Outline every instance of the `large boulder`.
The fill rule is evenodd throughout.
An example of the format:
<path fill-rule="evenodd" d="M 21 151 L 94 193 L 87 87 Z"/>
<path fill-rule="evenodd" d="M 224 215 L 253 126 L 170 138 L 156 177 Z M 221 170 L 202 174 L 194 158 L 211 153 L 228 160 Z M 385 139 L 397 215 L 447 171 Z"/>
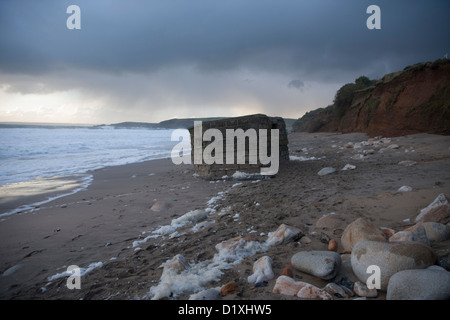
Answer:
<path fill-rule="evenodd" d="M 341 243 L 343 247 L 344 251 L 352 251 L 355 244 L 362 240 L 381 241 L 385 242 L 387 240 L 384 232 L 372 223 L 366 219 L 362 218 L 358 218 L 358 219 L 349 224 L 345 229 L 341 237 Z"/>
<path fill-rule="evenodd" d="M 434 264 L 436 260 L 434 253 L 430 247 L 420 242 L 389 242 L 367 241 L 360 241 L 353 248 L 351 256 L 351 263 L 353 271 L 360 281 L 367 283 L 367 279 L 375 273 L 367 271 L 369 266 L 378 266 L 380 273 L 380 290 L 386 291 L 390 277 L 394 274 L 402 270 L 415 269 L 422 269 Z"/>
<path fill-rule="evenodd" d="M 450 272 L 443 270 L 421 269 L 417 270 L 404 270 L 396 273 L 390 278 L 387 289 L 386 300 L 446 300 L 450 299 Z"/>

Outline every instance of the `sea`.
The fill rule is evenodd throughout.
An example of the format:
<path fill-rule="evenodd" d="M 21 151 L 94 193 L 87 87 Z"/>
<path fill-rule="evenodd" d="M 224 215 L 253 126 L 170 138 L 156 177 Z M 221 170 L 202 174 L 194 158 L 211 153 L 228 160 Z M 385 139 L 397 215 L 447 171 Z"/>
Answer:
<path fill-rule="evenodd" d="M 157 159 L 169 158 L 173 148 L 178 142 L 171 139 L 173 129 L 123 128 L 116 128 L 112 126 L 97 126 L 93 127 L 75 126 L 57 126 L 26 126 L 0 127 L 0 218 L 33 209 L 53 199 L 75 193 L 88 187 L 92 180 L 92 175 L 88 172 L 100 168 L 134 163 Z M 16 208 L 11 208 L 6 204 L 21 198 L 31 197 L 40 201 L 33 203 L 24 203 Z M 51 198 L 46 196 L 51 193 Z M 187 137 L 189 133 L 185 130 Z"/>

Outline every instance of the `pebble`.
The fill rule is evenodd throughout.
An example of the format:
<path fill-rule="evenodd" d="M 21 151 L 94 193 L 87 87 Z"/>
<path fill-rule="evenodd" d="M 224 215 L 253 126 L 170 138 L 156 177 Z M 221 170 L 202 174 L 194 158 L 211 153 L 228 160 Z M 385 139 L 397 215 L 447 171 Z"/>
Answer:
<path fill-rule="evenodd" d="M 268 256 L 263 256 L 256 261 L 253 266 L 253 273 L 252 275 L 248 277 L 248 282 L 257 284 L 261 283 L 266 280 L 269 280 L 274 278 L 274 274 L 272 268 L 272 259 Z"/>
<path fill-rule="evenodd" d="M 173 204 L 171 202 L 165 201 L 157 201 L 150 207 L 150 211 L 151 210 L 155 212 L 159 212 L 167 210 L 171 208 Z"/>
<path fill-rule="evenodd" d="M 341 244 L 345 252 L 346 251 L 352 251 L 352 249 L 356 243 L 362 240 L 381 241 L 386 241 L 386 237 L 382 230 L 366 219 L 362 218 L 358 218 L 346 227 L 341 237 Z"/>
<path fill-rule="evenodd" d="M 422 269 L 434 264 L 436 258 L 431 248 L 423 243 L 417 242 L 389 242 L 367 241 L 360 241 L 355 245 L 351 254 L 351 265 L 354 273 L 361 282 L 366 283 L 368 278 L 373 273 L 367 273 L 368 266 L 374 265 L 380 267 L 380 289 L 384 291 L 387 289 L 388 282 L 391 276 L 400 270 L 415 269 Z"/>
<path fill-rule="evenodd" d="M 287 224 L 281 224 L 277 229 L 276 231 L 269 233 L 268 238 L 266 241 L 267 244 L 271 246 L 282 244 L 285 244 L 291 241 L 294 241 L 300 239 L 304 234 L 302 230 L 296 227 L 285 225 Z"/>
<path fill-rule="evenodd" d="M 329 242 L 328 246 L 328 250 L 330 251 L 337 252 L 338 248 L 338 244 L 336 240 L 332 239 Z"/>
<path fill-rule="evenodd" d="M 330 294 L 331 296 L 341 298 L 347 298 L 353 295 L 353 293 L 347 288 L 341 286 L 335 283 L 331 282 L 327 284 L 323 289 L 324 290 Z"/>
<path fill-rule="evenodd" d="M 339 254 L 335 252 L 329 251 L 302 251 L 293 255 L 291 259 L 292 266 L 298 270 L 315 276 L 325 280 L 329 280 L 335 277 L 340 267 L 341 263 L 341 259 Z"/>
<path fill-rule="evenodd" d="M 293 278 L 293 274 L 292 270 L 288 267 L 286 267 L 281 271 L 280 275 L 283 275 Z"/>
<path fill-rule="evenodd" d="M 358 281 L 354 283 L 353 291 L 358 295 L 358 296 L 363 297 L 373 298 L 378 296 L 378 292 L 377 289 L 373 288 L 374 289 L 370 289 L 364 284 L 359 281 Z"/>
<path fill-rule="evenodd" d="M 397 191 L 398 192 L 409 192 L 413 190 L 412 187 L 408 186 L 404 186 L 400 187 Z"/>
<path fill-rule="evenodd" d="M 421 269 L 417 270 L 405 270 L 395 273 L 390 279 L 388 285 L 386 299 L 389 300 L 446 300 L 450 299 L 450 272 L 446 271 L 429 269 Z"/>
<path fill-rule="evenodd" d="M 327 175 L 332 173 L 336 172 L 336 169 L 331 167 L 324 167 L 326 168 L 322 168 L 318 173 L 319 176 Z"/>
<path fill-rule="evenodd" d="M 399 145 L 395 144 L 389 144 L 391 145 L 387 146 L 387 149 L 399 149 Z"/>
<path fill-rule="evenodd" d="M 233 281 L 229 282 L 220 288 L 220 293 L 223 297 L 224 296 L 230 295 L 238 292 L 239 288 L 236 282 Z"/>
<path fill-rule="evenodd" d="M 344 171 L 357 169 L 356 168 L 356 166 L 355 165 L 347 164 L 340 170 Z"/>
<path fill-rule="evenodd" d="M 332 300 L 333 298 L 328 292 L 313 285 L 309 284 L 308 284 L 302 288 L 297 294 L 297 297 L 305 299 L 317 299 L 328 300 Z"/>

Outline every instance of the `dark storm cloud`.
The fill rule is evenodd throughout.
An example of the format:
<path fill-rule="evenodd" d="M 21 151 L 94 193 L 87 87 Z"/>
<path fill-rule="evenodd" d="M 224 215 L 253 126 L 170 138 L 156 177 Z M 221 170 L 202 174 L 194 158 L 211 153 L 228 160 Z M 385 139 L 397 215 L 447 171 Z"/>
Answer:
<path fill-rule="evenodd" d="M 295 73 L 302 72 L 325 79 L 335 72 L 359 69 L 368 70 L 376 64 L 396 69 L 410 63 L 439 58 L 449 51 L 450 25 L 448 15 L 450 5 L 447 0 L 368 1 L 352 0 L 291 1 L 283 0 L 194 0 L 126 1 L 122 0 L 102 1 L 17 1 L 8 0 L 0 2 L 0 72 L 38 74 L 66 68 L 79 68 L 119 74 L 129 72 L 153 72 L 165 67 L 181 65 L 194 65 L 202 72 L 213 72 L 241 68 L 284 73 Z M 382 12 L 382 30 L 367 30 L 365 22 L 368 16 L 365 9 L 371 4 L 380 5 Z M 66 9 L 72 3 L 81 7 L 81 30 L 68 30 L 65 23 L 68 16 Z"/>
<path fill-rule="evenodd" d="M 87 121 L 103 123 L 125 121 L 159 121 L 174 117 L 215 116 L 230 116 L 261 112 L 266 114 L 297 117 L 312 109 L 329 105 L 338 88 L 362 75 L 377 78 L 415 63 L 441 58 L 450 51 L 450 20 L 448 16 L 450 1 L 442 0 L 172 0 L 0 0 L 0 94 L 10 99 L 0 100 L 0 119 L 26 116 L 36 103 L 35 96 L 49 97 L 43 104 L 64 95 L 64 103 L 78 106 Z M 81 7 L 81 30 L 66 29 L 67 7 L 73 3 Z M 367 30 L 367 7 L 373 3 L 381 7 L 381 30 Z M 36 111 L 27 117 L 35 122 Z M 77 113 L 71 122 L 79 122 Z"/>

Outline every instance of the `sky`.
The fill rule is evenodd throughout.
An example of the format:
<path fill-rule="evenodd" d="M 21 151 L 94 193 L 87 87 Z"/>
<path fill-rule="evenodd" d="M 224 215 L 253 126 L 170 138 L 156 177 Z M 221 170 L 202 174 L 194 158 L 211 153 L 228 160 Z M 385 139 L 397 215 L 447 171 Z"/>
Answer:
<path fill-rule="evenodd" d="M 157 122 L 173 118 L 236 116 L 258 113 L 289 118 L 298 118 L 308 111 L 330 105 L 338 88 L 362 75 L 375 79 L 419 62 L 436 60 L 450 53 L 450 1 L 444 0 L 201 0 L 1 0 L 0 5 L 0 122 L 36 122 L 106 124 L 128 121 Z M 371 4 L 380 7 L 380 29 L 369 29 L 365 23 L 372 13 L 365 12 Z M 67 20 L 72 21 L 72 11 L 66 13 L 70 4 L 80 7 L 80 29 L 68 29 Z"/>

